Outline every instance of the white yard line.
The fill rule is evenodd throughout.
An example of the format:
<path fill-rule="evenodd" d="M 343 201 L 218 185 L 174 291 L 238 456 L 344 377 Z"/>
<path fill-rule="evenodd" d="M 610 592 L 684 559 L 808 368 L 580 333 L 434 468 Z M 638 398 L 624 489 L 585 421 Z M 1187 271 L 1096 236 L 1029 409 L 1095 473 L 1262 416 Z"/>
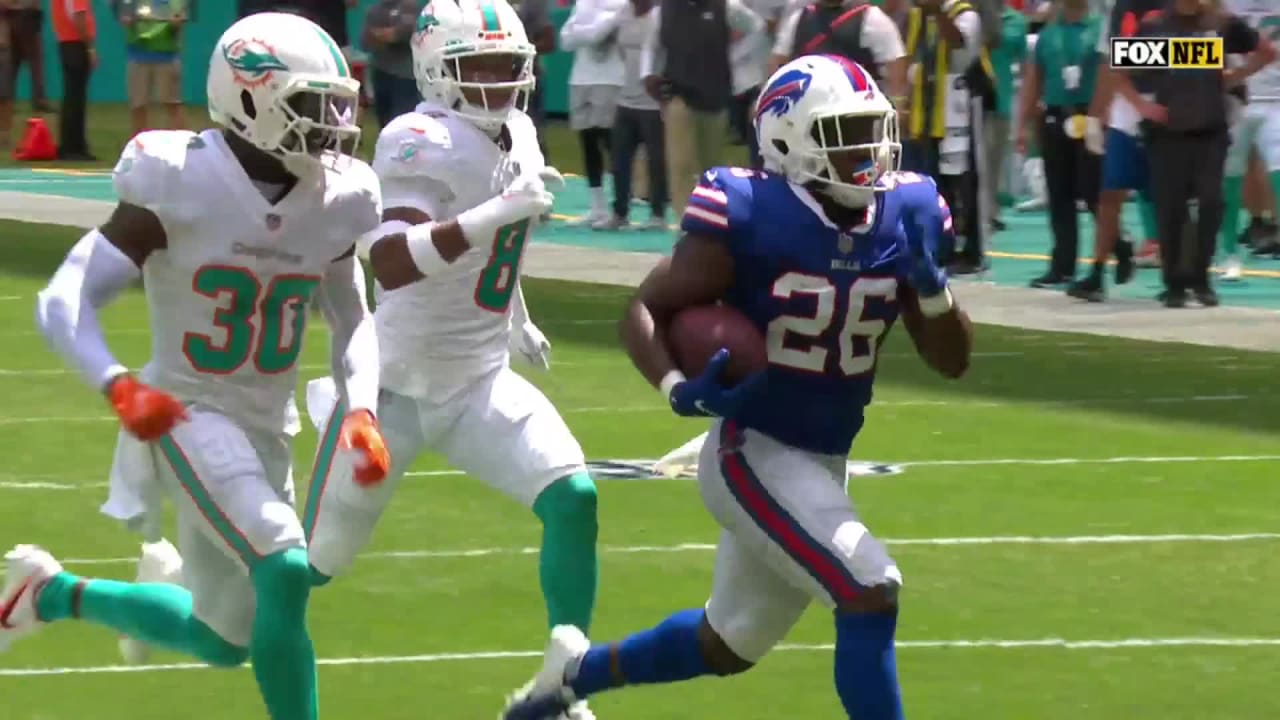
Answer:
<path fill-rule="evenodd" d="M 1010 536 L 884 539 L 885 544 L 895 547 L 951 547 L 1007 545 L 1052 545 L 1059 546 L 1132 544 L 1197 543 L 1236 543 L 1280 540 L 1280 533 L 1253 533 L 1221 534 L 1084 535 L 1080 536 Z M 481 548 L 448 550 L 409 550 L 373 552 L 360 555 L 361 559 L 389 559 L 396 560 L 439 559 L 534 555 L 540 553 L 540 547 Z M 600 552 L 608 554 L 663 554 L 712 552 L 717 548 L 713 543 L 681 543 L 669 545 L 601 546 Z M 137 557 L 116 557 L 112 558 L 66 558 L 61 561 L 67 566 L 91 566 L 131 564 L 137 562 Z"/>
<path fill-rule="evenodd" d="M 1013 650 L 1026 649 L 1093 650 L 1224 647 L 1235 648 L 1280 646 L 1280 638 L 1236 637 L 1172 637 L 1168 638 L 1127 638 L 1111 640 L 1071 640 L 1059 638 L 1025 639 L 898 640 L 895 647 L 905 650 L 954 649 L 996 649 Z M 439 663 L 490 660 L 529 659 L 543 657 L 541 650 L 525 650 L 355 657 L 317 659 L 320 666 L 344 666 Z M 120 665 L 40 668 L 0 668 L 0 677 L 21 677 L 164 672 L 208 669 L 206 665 L 191 663 L 128 666 Z M 831 644 L 782 644 L 775 649 L 781 652 L 828 652 L 834 649 Z"/>
<path fill-rule="evenodd" d="M 1255 455 L 1239 455 L 1197 456 L 1129 456 L 1090 458 L 1067 457 L 1057 458 L 1013 458 L 941 459 L 892 462 L 882 464 L 903 468 L 953 467 L 976 466 L 1036 466 L 1112 464 L 1172 464 L 1195 463 L 1271 462 L 1280 461 L 1280 455 L 1263 454 Z M 106 486 L 106 482 L 75 483 L 46 480 L 33 481 L 16 479 L 0 480 L 0 490 L 55 491 L 67 491 L 102 488 Z M 451 469 L 413 471 L 406 473 L 406 477 L 443 477 L 464 475 L 462 471 Z M 653 478 L 648 481 L 657 481 L 663 478 Z M 105 421 L 115 418 L 100 418 Z"/>

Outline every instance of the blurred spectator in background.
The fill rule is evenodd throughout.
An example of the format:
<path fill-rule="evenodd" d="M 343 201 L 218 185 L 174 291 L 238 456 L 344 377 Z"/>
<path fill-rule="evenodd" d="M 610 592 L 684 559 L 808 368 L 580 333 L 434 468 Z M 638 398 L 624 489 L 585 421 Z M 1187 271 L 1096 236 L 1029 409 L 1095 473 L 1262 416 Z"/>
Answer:
<path fill-rule="evenodd" d="M 624 81 L 625 70 L 616 32 L 627 0 L 578 0 L 560 31 L 560 48 L 574 53 L 572 70 L 569 77 L 569 126 L 578 133 L 590 194 L 590 212 L 577 223 L 592 226 L 608 224 L 611 217 L 603 185 L 605 158 L 610 156 L 610 137 L 617 110 L 618 97 Z"/>
<path fill-rule="evenodd" d="M 63 82 L 63 98 L 59 121 L 59 159 L 74 161 L 96 161 L 87 144 L 86 129 L 87 93 L 90 74 L 97 64 L 97 55 L 94 45 L 96 37 L 96 24 L 91 0 L 59 0 L 51 3 L 53 29 L 58 40 Z"/>
<path fill-rule="evenodd" d="M 991 213 L 991 232 L 1005 229 L 1001 216 L 1000 194 L 1010 157 L 1012 130 L 1012 111 L 1015 104 L 1015 89 L 1013 67 L 1022 64 L 1027 52 L 1027 21 L 1022 12 L 1007 5 L 1000 16 L 1001 35 L 999 42 L 990 52 L 995 79 L 995 109 L 988 115 L 984 124 L 986 159 L 985 175 L 981 178 L 984 203 Z"/>
<path fill-rule="evenodd" d="M 1228 152 L 1224 190 L 1225 210 L 1220 240 L 1226 256 L 1223 265 L 1222 280 L 1239 280 L 1243 270 L 1238 245 L 1253 245 L 1257 254 L 1273 254 L 1275 246 L 1274 204 L 1280 192 L 1280 63 L 1273 62 L 1248 79 L 1247 85 L 1238 85 L 1231 89 L 1232 116 L 1231 141 Z M 1265 38 L 1275 33 L 1280 7 L 1274 0 L 1227 0 L 1225 7 L 1260 33 L 1266 46 L 1272 45 Z M 1244 232 L 1240 232 L 1239 213 L 1242 203 L 1250 212 L 1250 223 Z M 1231 67 L 1242 63 L 1239 58 L 1227 57 Z"/>
<path fill-rule="evenodd" d="M 350 43 L 348 31 L 347 10 L 355 8 L 358 4 L 358 0 L 295 0 L 296 4 L 302 7 L 303 14 L 311 19 L 329 34 L 340 48 L 347 48 Z"/>
<path fill-rule="evenodd" d="M 1203 306 L 1216 306 L 1219 300 L 1208 276 L 1224 212 L 1223 185 L 1229 133 L 1227 88 L 1239 84 L 1274 59 L 1274 52 L 1247 23 L 1206 0 L 1173 0 L 1162 15 L 1145 19 L 1138 26 L 1139 37 L 1222 36 L 1225 54 L 1248 55 L 1242 66 L 1219 71 L 1176 69 L 1125 70 L 1116 73 L 1117 88 L 1139 111 L 1150 152 L 1151 189 L 1157 217 L 1164 291 L 1159 298 L 1166 307 L 1178 308 L 1186 305 L 1188 292 Z M 1198 205 L 1193 232 L 1183 233 L 1188 224 L 1188 202 L 1194 199 Z"/>
<path fill-rule="evenodd" d="M 754 127 L 754 106 L 762 85 L 771 72 L 770 58 L 775 36 L 781 21 L 787 14 L 788 0 L 744 0 L 745 5 L 758 15 L 765 22 L 758 31 L 749 34 L 731 33 L 730 59 L 733 97 L 730 108 L 729 123 L 736 136 L 734 140 L 747 146 L 752 167 L 760 166 L 760 157 Z"/>
<path fill-rule="evenodd" d="M 16 84 L 16 77 L 24 62 L 28 65 L 31 78 L 31 101 L 34 112 L 47 112 L 51 110 L 46 97 L 43 56 L 43 26 L 44 12 L 41 7 L 41 0 L 8 0 L 8 13 L 11 54 L 11 83 Z"/>
<path fill-rule="evenodd" d="M 884 93 L 889 96 L 899 113 L 898 121 L 900 125 L 908 122 L 910 110 L 907 103 L 907 59 L 901 33 L 892 19 L 882 10 L 864 0 L 818 0 L 788 14 L 779 30 L 773 51 L 772 68 L 776 68 L 795 58 L 809 54 L 832 54 L 859 63 L 873 76 Z"/>
<path fill-rule="evenodd" d="M 1095 123 L 1090 133 L 1087 113 L 1093 94 L 1100 56 L 1095 51 L 1101 29 L 1101 17 L 1089 12 L 1088 0 L 1060 0 L 1056 16 L 1040 31 L 1023 86 L 1018 137 L 1018 146 L 1024 150 L 1033 125 L 1038 125 L 1039 146 L 1044 164 L 1052 241 L 1050 264 L 1045 274 L 1031 281 L 1031 286 L 1037 288 L 1058 287 L 1074 280 L 1079 248 L 1079 230 L 1077 201 L 1084 201 L 1090 212 L 1096 215 L 1101 168 L 1102 135 L 1100 126 Z"/>
<path fill-rule="evenodd" d="M 537 132 L 539 146 L 548 165 L 552 164 L 545 138 L 545 123 L 543 58 L 556 50 L 555 30 L 550 17 L 550 0 L 521 0 L 517 8 L 518 14 L 525 28 L 526 34 L 537 51 L 534 69 L 535 85 L 533 93 L 529 100 L 528 112 Z"/>
<path fill-rule="evenodd" d="M 148 110 L 153 101 L 165 107 L 168 117 L 168 128 L 177 129 L 185 127 L 181 91 L 181 67 L 180 52 L 182 27 L 190 15 L 192 0 L 116 0 L 115 12 L 124 28 L 127 45 L 126 81 L 132 128 L 135 134 L 148 128 Z"/>
<path fill-rule="evenodd" d="M 392 119 L 414 110 L 421 98 L 414 74 L 411 40 L 416 27 L 420 0 L 379 0 L 366 11 L 361 44 L 371 57 L 374 110 L 380 128 L 386 126 Z"/>
<path fill-rule="evenodd" d="M 358 0 L 237 0 L 237 17 L 243 17 L 253 13 L 274 11 L 291 12 L 305 16 L 323 28 L 334 40 L 339 47 L 344 48 L 349 45 L 347 18 L 347 10 L 355 8 L 358 4 Z"/>
<path fill-rule="evenodd" d="M 959 261 L 955 258 L 955 247 L 939 247 L 939 260 L 951 266 L 950 271 L 959 274 L 975 272 L 982 267 L 982 229 L 976 201 L 977 185 L 972 164 L 974 112 L 965 75 L 972 63 L 983 52 L 980 14 L 965 0 L 916 0 L 909 13 L 906 49 L 910 64 L 910 96 L 908 116 L 902 124 L 904 152 L 903 167 L 936 177 L 942 195 L 951 207 L 958 242 L 963 242 L 964 251 Z"/>
<path fill-rule="evenodd" d="M 8 151 L 12 143 L 13 107 L 13 98 L 15 74 L 12 70 L 13 57 L 12 59 L 11 36 L 9 30 L 10 15 L 7 0 L 0 0 L 0 151 Z"/>
<path fill-rule="evenodd" d="M 730 103 L 732 82 L 729 55 L 732 32 L 747 35 L 758 32 L 765 22 L 740 0 L 662 0 L 654 12 L 654 28 L 642 57 L 641 71 L 648 93 L 662 104 L 670 192 L 676 216 L 682 216 L 688 198 L 703 171 L 724 162 L 725 113 Z"/>
<path fill-rule="evenodd" d="M 649 222 L 644 225 L 644 229 L 666 229 L 665 211 L 668 200 L 663 123 L 658 102 L 647 94 L 640 72 L 641 59 L 646 38 L 651 34 L 656 13 L 652 0 L 631 0 L 622 12 L 618 30 L 618 43 L 622 53 L 625 71 L 624 82 L 618 100 L 617 116 L 611 137 L 614 196 L 612 217 L 608 221 L 595 225 L 597 229 L 617 230 L 627 227 L 632 193 L 633 166 L 638 148 L 643 145 L 647 161 L 648 199 L 651 211 Z"/>

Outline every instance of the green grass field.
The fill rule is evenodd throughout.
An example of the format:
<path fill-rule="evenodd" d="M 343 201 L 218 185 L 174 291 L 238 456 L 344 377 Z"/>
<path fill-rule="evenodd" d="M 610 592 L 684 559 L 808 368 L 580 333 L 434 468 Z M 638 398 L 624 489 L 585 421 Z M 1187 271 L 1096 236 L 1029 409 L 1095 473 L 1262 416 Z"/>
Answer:
<path fill-rule="evenodd" d="M 980 327 L 972 371 L 954 384 L 930 376 L 897 330 L 883 352 L 877 398 L 853 457 L 902 466 L 901 474 L 856 478 L 849 488 L 869 525 L 888 541 L 905 575 L 899 663 L 910 718 L 997 720 L 1271 719 L 1279 716 L 1280 620 L 1274 599 L 1280 588 L 1280 486 L 1275 481 L 1280 366 L 1275 355 Z M 467 477 L 449 474 L 439 458 L 425 457 L 388 513 L 370 552 L 349 575 L 314 593 L 310 620 L 320 658 L 324 717 L 334 719 L 492 718 L 506 693 L 534 672 L 546 630 L 536 572 L 539 527 L 532 515 Z M 0 266 L 0 396 L 7 398 L 0 414 L 0 544 L 37 541 L 66 559 L 71 570 L 110 577 L 131 578 L 136 539 L 97 512 L 116 432 L 108 411 L 45 347 L 32 322 L 32 298 L 78 233 L 71 229 L 0 222 L 8 250 Z M 250 671 L 149 668 L 121 673 L 112 633 L 68 621 L 21 642 L 0 659 L 0 716 L 8 720 L 216 720 L 262 717 Z M 612 328 L 627 291 L 623 288 L 530 280 L 526 292 L 534 318 L 554 341 L 553 370 L 533 378 L 557 404 L 593 460 L 655 457 L 705 429 L 699 422 L 676 419 L 630 367 Z M 672 610 L 705 602 L 717 532 L 689 480 L 601 481 L 602 572 L 595 636 L 603 640 L 656 622 Z M 603 720 L 832 718 L 842 715 L 831 685 L 831 618 L 813 608 L 779 650 L 746 676 L 600 696 L 593 705 Z M 104 314 L 111 343 L 126 363 L 141 365 L 148 349 L 143 298 L 131 292 Z M 323 327 L 313 327 L 303 360 L 307 378 L 326 373 L 327 341 Z M 296 447 L 303 493 L 315 432 L 307 428 Z M 160 654 L 153 663 L 182 663 L 184 659 Z"/>

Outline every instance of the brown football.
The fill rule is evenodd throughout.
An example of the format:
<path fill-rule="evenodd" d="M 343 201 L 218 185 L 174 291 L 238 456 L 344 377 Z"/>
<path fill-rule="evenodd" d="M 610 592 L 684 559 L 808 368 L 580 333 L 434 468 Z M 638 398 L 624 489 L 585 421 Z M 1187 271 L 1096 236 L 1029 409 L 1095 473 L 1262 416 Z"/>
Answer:
<path fill-rule="evenodd" d="M 683 373 L 691 378 L 701 373 L 712 356 L 721 348 L 727 349 L 731 355 L 723 378 L 730 383 L 736 383 L 756 372 L 764 370 L 769 365 L 764 337 L 747 316 L 735 309 L 724 305 L 707 305 L 687 308 L 681 311 L 673 318 L 668 331 L 668 341 L 673 357 Z"/>

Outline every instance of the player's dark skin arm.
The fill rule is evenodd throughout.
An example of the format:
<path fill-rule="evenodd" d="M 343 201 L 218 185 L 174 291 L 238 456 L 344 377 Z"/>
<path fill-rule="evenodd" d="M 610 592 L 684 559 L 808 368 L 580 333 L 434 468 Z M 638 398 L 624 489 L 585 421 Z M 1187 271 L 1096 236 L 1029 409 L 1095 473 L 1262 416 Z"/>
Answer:
<path fill-rule="evenodd" d="M 152 252 L 167 248 L 167 236 L 164 228 L 158 217 L 151 211 L 142 207 L 122 202 L 116 206 L 108 220 L 99 227 L 99 232 L 137 266 L 141 270 Z M 115 381 L 114 379 L 103 388 L 104 393 L 110 398 L 110 390 Z"/>
<path fill-rule="evenodd" d="M 972 325 L 967 313 L 957 306 L 938 316 L 930 318 L 921 313 L 917 293 L 909 287 L 901 287 L 899 293 L 900 317 L 912 340 L 920 357 L 933 369 L 943 376 L 952 379 L 959 378 L 967 371 L 972 350 L 973 336 Z"/>
<path fill-rule="evenodd" d="M 393 290 L 421 280 L 425 277 L 418 269 L 410 253 L 406 235 L 402 232 L 384 236 L 375 242 L 370 251 L 370 263 L 375 277 L 385 290 Z M 442 223 L 436 223 L 431 230 L 431 239 L 437 251 L 447 262 L 452 263 L 471 247 L 456 220 Z M 402 221 L 414 226 L 433 221 L 428 214 L 418 209 L 403 207 L 397 207 L 384 210 L 383 221 Z"/>
<path fill-rule="evenodd" d="M 677 367 L 666 344 L 667 329 L 676 312 L 688 307 L 711 304 L 722 298 L 733 284 L 734 261 L 722 241 L 686 233 L 676 244 L 671 257 L 662 259 L 639 286 L 628 305 L 619 324 L 620 337 L 635 367 L 654 387 L 658 387 L 664 377 Z"/>

